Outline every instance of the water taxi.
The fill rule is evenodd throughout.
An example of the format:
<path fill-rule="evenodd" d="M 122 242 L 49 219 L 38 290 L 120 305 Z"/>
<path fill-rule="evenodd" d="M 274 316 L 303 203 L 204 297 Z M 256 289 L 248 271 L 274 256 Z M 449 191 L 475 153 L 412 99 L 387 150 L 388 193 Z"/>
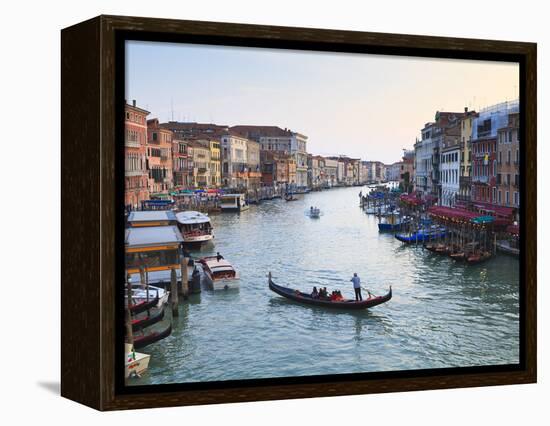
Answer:
<path fill-rule="evenodd" d="M 199 259 L 199 263 L 203 265 L 204 277 L 207 285 L 211 286 L 215 290 L 225 290 L 239 288 L 239 275 L 231 264 L 221 256 L 210 256 Z"/>
<path fill-rule="evenodd" d="M 202 244 L 212 240 L 213 238 L 213 230 L 210 219 L 207 215 L 196 211 L 184 211 L 176 214 L 176 218 L 178 223 L 178 227 L 182 235 L 184 244 Z"/>
<path fill-rule="evenodd" d="M 244 194 L 225 194 L 220 197 L 220 207 L 222 212 L 229 211 L 236 211 L 240 212 L 248 209 L 250 207 L 246 201 Z"/>

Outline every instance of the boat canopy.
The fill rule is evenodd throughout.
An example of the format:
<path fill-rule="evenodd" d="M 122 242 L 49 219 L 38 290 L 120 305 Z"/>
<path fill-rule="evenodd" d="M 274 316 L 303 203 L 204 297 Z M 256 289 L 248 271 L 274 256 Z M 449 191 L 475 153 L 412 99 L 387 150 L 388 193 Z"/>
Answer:
<path fill-rule="evenodd" d="M 133 211 L 129 214 L 128 221 L 130 223 L 157 222 L 158 221 L 176 221 L 176 217 L 173 211 L 169 210 L 154 210 L 152 211 Z"/>
<path fill-rule="evenodd" d="M 195 224 L 210 223 L 210 218 L 206 215 L 202 213 L 195 211 L 185 211 L 176 214 L 176 218 L 179 223 L 183 225 Z"/>
<path fill-rule="evenodd" d="M 423 203 L 421 199 L 417 197 L 416 193 L 412 193 L 410 194 L 402 194 L 400 195 L 400 199 L 401 201 L 414 206 L 420 205 Z"/>
<path fill-rule="evenodd" d="M 148 200 L 144 200 L 143 199 L 142 204 L 147 205 L 152 205 L 156 206 L 163 205 L 169 205 L 174 203 L 175 202 L 171 199 L 152 199 Z M 162 194 L 166 196 L 168 195 L 166 194 Z"/>
<path fill-rule="evenodd" d="M 125 244 L 127 248 L 140 247 L 151 247 L 170 244 L 178 244 L 183 242 L 183 238 L 180 232 L 176 226 L 155 226 L 153 227 L 144 227 L 130 228 L 126 229 L 125 240 Z"/>

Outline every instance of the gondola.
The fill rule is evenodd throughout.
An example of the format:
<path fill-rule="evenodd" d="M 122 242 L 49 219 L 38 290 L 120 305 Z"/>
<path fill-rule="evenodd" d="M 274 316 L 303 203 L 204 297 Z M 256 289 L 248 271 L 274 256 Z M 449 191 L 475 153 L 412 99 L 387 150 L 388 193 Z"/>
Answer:
<path fill-rule="evenodd" d="M 132 320 L 132 328 L 134 332 L 139 331 L 146 327 L 150 326 L 156 323 L 161 321 L 164 317 L 164 308 L 161 308 L 155 315 L 147 316 L 143 318 L 137 319 Z"/>
<path fill-rule="evenodd" d="M 134 340 L 133 344 L 135 349 L 140 349 L 151 344 L 163 339 L 171 334 L 172 328 L 172 323 L 164 330 L 159 332 L 155 331 L 145 335 L 141 336 L 134 336 Z"/>
<path fill-rule="evenodd" d="M 387 294 L 383 296 L 378 296 L 360 301 L 351 300 L 335 301 L 314 298 L 309 294 L 275 284 L 269 275 L 268 281 L 270 290 L 284 297 L 300 303 L 317 306 L 331 308 L 347 310 L 360 310 L 370 308 L 389 301 L 392 297 L 392 292 L 391 285 Z"/>
<path fill-rule="evenodd" d="M 143 301 L 139 303 L 130 306 L 130 312 L 134 315 L 141 313 L 153 308 L 158 304 L 159 300 L 158 293 L 155 298 L 151 299 L 148 301 Z"/>

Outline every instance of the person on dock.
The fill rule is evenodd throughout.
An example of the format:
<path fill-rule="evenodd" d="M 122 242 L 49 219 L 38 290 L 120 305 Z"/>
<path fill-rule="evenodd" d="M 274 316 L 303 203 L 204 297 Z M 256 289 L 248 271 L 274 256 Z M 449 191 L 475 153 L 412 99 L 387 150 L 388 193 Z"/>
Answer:
<path fill-rule="evenodd" d="M 354 274 L 351 280 L 350 280 L 353 284 L 354 291 L 355 293 L 355 297 L 356 301 L 362 301 L 361 288 L 361 281 L 356 272 Z"/>

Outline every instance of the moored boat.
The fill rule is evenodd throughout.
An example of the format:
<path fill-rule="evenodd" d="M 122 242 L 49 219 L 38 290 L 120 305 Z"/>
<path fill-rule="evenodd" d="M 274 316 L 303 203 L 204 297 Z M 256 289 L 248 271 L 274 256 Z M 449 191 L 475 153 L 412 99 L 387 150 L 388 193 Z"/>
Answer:
<path fill-rule="evenodd" d="M 143 329 L 159 322 L 163 320 L 164 316 L 164 308 L 162 308 L 155 313 L 154 314 L 145 316 L 141 318 L 132 319 L 132 328 L 133 332 L 139 331 Z"/>
<path fill-rule="evenodd" d="M 178 227 L 182 235 L 184 244 L 193 245 L 198 245 L 206 243 L 213 239 L 213 230 L 210 219 L 207 215 L 196 211 L 186 211 L 175 214 L 178 222 Z"/>
<path fill-rule="evenodd" d="M 171 322 L 168 327 L 163 330 L 159 331 L 152 331 L 147 334 L 134 336 L 134 349 L 140 349 L 151 344 L 163 339 L 167 337 L 171 334 L 172 328 Z"/>
<path fill-rule="evenodd" d="M 138 303 L 133 304 L 129 306 L 129 309 L 132 315 L 135 315 L 152 309 L 156 307 L 159 302 L 159 299 L 157 295 L 156 297 L 149 300 L 144 300 Z"/>
<path fill-rule="evenodd" d="M 273 282 L 270 273 L 269 275 L 268 282 L 270 290 L 284 297 L 299 303 L 316 306 L 336 309 L 351 310 L 361 310 L 371 308 L 386 302 L 392 298 L 392 290 L 390 285 L 388 293 L 383 296 L 370 297 L 361 301 L 356 301 L 352 299 L 345 299 L 338 301 L 328 299 L 314 298 L 310 294 L 302 292 L 298 290 L 278 285 Z"/>
<path fill-rule="evenodd" d="M 220 197 L 220 207 L 222 212 L 233 211 L 240 212 L 249 209 L 249 205 L 246 200 L 245 194 L 225 194 Z"/>
<path fill-rule="evenodd" d="M 139 376 L 147 370 L 151 356 L 146 354 L 135 352 L 134 348 L 131 344 L 125 343 L 125 377 L 128 378 L 132 376 Z"/>
<path fill-rule="evenodd" d="M 203 266 L 204 275 L 206 283 L 211 286 L 215 290 L 222 290 L 235 289 L 239 287 L 239 275 L 231 264 L 222 257 L 214 256 L 210 256 L 199 259 L 199 263 Z"/>
<path fill-rule="evenodd" d="M 433 227 L 429 229 L 420 229 L 410 234 L 396 234 L 395 237 L 398 240 L 407 244 L 422 243 L 428 241 L 439 239 L 445 237 L 446 233 L 445 228 Z"/>

